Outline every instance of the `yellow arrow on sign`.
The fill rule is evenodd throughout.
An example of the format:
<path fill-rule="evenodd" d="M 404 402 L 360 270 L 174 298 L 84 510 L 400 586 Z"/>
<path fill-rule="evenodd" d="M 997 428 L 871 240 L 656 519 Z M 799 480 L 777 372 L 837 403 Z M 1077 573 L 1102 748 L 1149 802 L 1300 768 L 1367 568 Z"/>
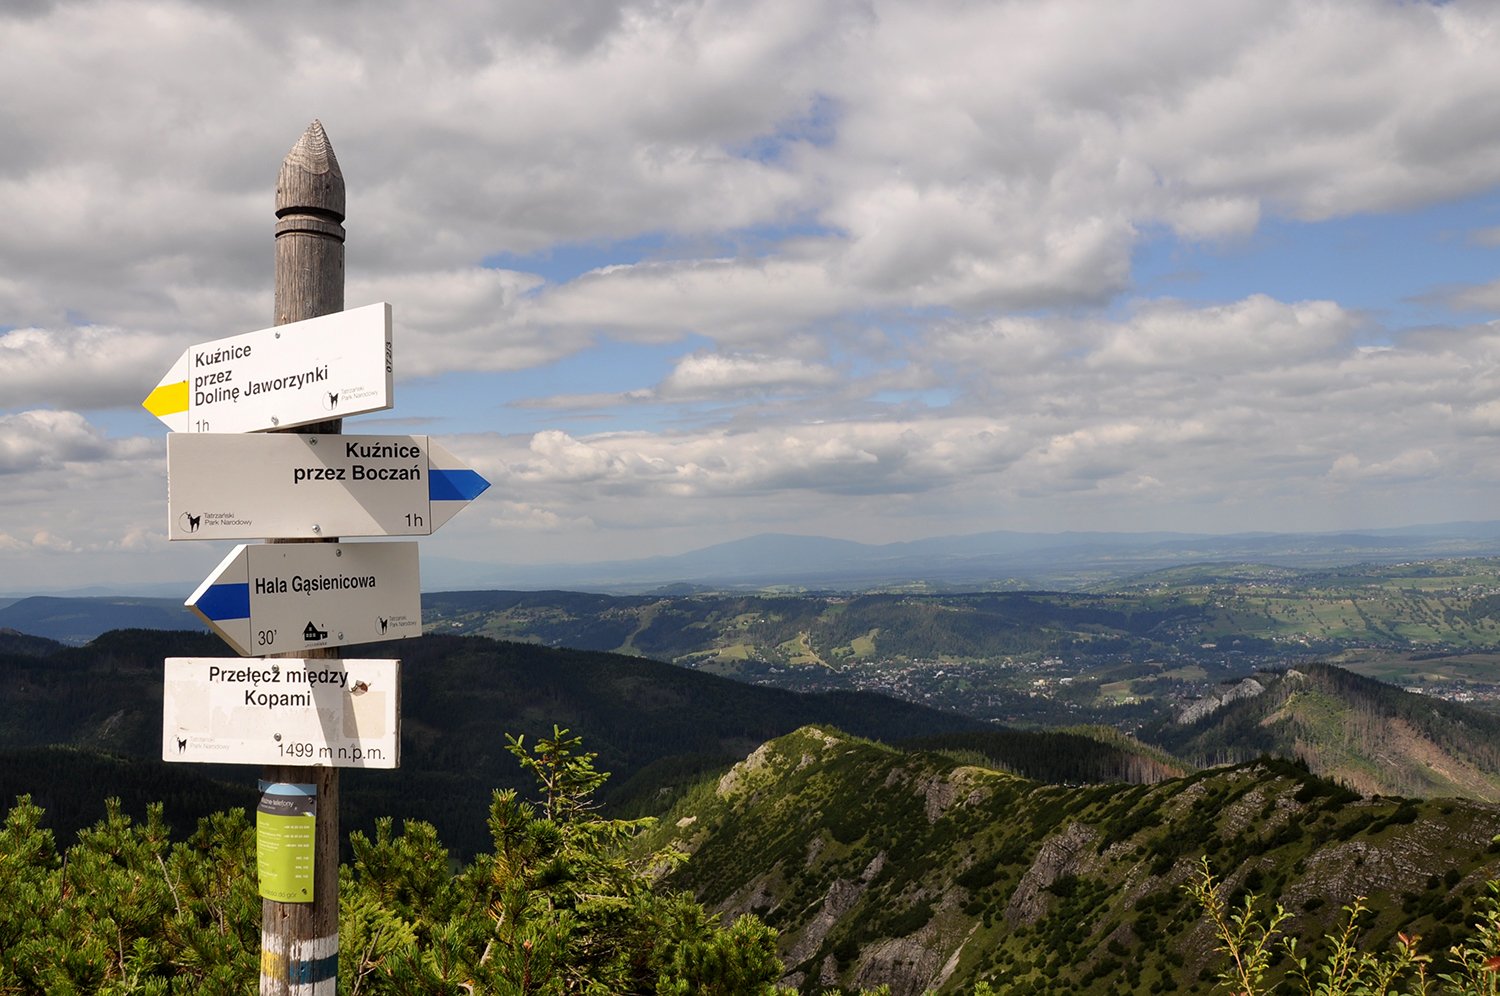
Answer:
<path fill-rule="evenodd" d="M 155 388 L 142 404 L 147 411 L 160 418 L 187 411 L 189 406 L 189 387 L 187 379 L 174 383 L 162 384 Z"/>
<path fill-rule="evenodd" d="M 141 405 L 175 432 L 245 433 L 297 426 L 387 409 L 393 406 L 391 305 L 381 302 L 363 307 L 197 344 L 181 354 Z"/>
<path fill-rule="evenodd" d="M 189 426 L 190 393 L 189 376 L 190 372 L 188 351 L 183 351 L 156 386 L 142 403 L 143 408 L 162 421 L 173 431 L 186 431 Z"/>

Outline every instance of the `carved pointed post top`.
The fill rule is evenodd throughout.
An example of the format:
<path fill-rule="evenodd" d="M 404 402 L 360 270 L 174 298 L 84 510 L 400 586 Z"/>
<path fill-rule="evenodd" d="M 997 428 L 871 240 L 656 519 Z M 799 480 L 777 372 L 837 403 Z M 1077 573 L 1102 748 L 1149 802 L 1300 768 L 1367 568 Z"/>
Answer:
<path fill-rule="evenodd" d="M 316 118 L 308 127 L 283 161 L 278 178 L 276 197 L 276 215 L 279 220 L 303 213 L 320 216 L 337 224 L 345 219 L 346 194 L 344 177 L 323 126 Z M 338 238 L 343 239 L 342 229 L 339 225 Z"/>
<path fill-rule="evenodd" d="M 275 239 L 276 254 L 274 324 L 282 325 L 344 310 L 345 180 L 321 122 L 315 119 L 284 159 L 277 179 Z"/>

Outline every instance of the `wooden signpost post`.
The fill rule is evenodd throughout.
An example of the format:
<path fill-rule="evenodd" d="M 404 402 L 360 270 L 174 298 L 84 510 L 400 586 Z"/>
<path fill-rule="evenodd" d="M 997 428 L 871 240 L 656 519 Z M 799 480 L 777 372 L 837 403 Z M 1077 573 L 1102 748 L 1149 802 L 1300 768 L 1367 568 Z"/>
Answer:
<path fill-rule="evenodd" d="M 187 350 L 143 403 L 174 431 L 169 440 L 169 536 L 173 540 L 265 538 L 270 544 L 237 546 L 186 603 L 244 658 L 175 658 L 165 661 L 163 760 L 264 764 L 256 838 L 262 910 L 261 996 L 335 996 L 338 964 L 339 767 L 395 768 L 400 753 L 399 660 L 340 660 L 339 646 L 417 636 L 422 632 L 418 559 L 414 542 L 343 544 L 341 536 L 429 535 L 487 488 L 489 483 L 426 436 L 343 436 L 341 417 L 392 407 L 391 306 L 382 303 L 344 312 L 344 179 L 321 124 L 314 120 L 281 165 L 276 194 L 274 328 L 204 342 Z"/>
<path fill-rule="evenodd" d="M 344 312 L 344 175 L 320 121 L 314 121 L 283 161 L 276 182 L 276 266 L 275 325 L 284 326 Z M 278 763 L 266 766 L 262 779 L 268 784 L 312 784 L 315 793 L 314 858 L 314 899 L 309 903 L 285 903 L 267 898 L 261 899 L 261 996 L 336 996 L 339 982 L 339 768 Z M 341 418 L 308 424 L 302 431 L 335 436 L 345 428 Z M 317 660 L 338 660 L 339 650 L 331 648 L 306 651 L 305 657 Z"/>
<path fill-rule="evenodd" d="M 320 121 L 313 121 L 284 160 L 278 175 L 275 205 L 274 325 L 282 326 L 344 311 L 345 260 L 344 256 L 346 193 L 343 175 Z M 275 763 L 264 768 L 263 781 L 270 785 L 313 785 L 315 794 L 315 822 L 313 832 L 313 902 L 281 902 L 263 897 L 260 996 L 336 996 L 338 953 L 339 768 Z M 336 418 L 295 430 L 324 435 L 340 434 L 343 422 Z M 316 660 L 337 660 L 338 649 L 309 650 L 302 656 Z"/>

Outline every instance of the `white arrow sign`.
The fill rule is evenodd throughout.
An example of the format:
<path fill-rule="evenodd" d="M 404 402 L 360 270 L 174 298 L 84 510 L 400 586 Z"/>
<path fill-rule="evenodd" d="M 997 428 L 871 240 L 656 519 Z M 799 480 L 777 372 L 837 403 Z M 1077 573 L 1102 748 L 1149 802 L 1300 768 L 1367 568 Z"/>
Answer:
<path fill-rule="evenodd" d="M 185 351 L 142 404 L 175 432 L 251 432 L 296 426 L 386 409 L 393 406 L 391 310 L 389 304 L 381 303 L 199 344 Z"/>
<path fill-rule="evenodd" d="M 295 543 L 237 546 L 185 603 L 241 655 L 264 655 L 419 636 L 422 631 L 417 544 L 413 542 L 380 543 Z"/>
<path fill-rule="evenodd" d="M 334 767 L 394 768 L 399 766 L 399 661 L 376 659 L 322 660 L 293 659 L 167 658 L 165 662 L 162 758 L 174 762 L 319 765 Z"/>
<path fill-rule="evenodd" d="M 173 434 L 168 437 L 168 519 L 170 540 L 429 535 L 490 486 L 486 480 L 425 436 L 307 435 L 291 433 L 255 434 Z"/>

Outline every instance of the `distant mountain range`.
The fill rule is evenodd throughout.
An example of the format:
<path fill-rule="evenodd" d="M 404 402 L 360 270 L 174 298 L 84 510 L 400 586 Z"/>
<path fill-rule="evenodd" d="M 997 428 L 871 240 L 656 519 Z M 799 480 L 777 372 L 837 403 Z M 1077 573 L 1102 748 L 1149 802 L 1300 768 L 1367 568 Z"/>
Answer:
<path fill-rule="evenodd" d="M 789 587 L 851 591 L 916 586 L 935 591 L 987 588 L 1071 590 L 1184 564 L 1251 562 L 1293 567 L 1324 567 L 1364 562 L 1387 563 L 1415 559 L 1500 555 L 1500 522 L 1469 522 L 1325 533 L 1245 533 L 1226 535 L 1161 532 L 1083 532 L 1033 533 L 1002 531 L 874 545 L 814 536 L 764 534 L 677 555 L 590 564 L 526 566 L 482 564 L 435 558 L 423 562 L 425 589 L 464 588 L 565 589 L 636 594 L 675 585 L 750 589 Z"/>
<path fill-rule="evenodd" d="M 0 629 L 47 639 L 74 646 L 81 646 L 107 631 L 119 629 L 184 630 L 207 632 L 207 628 L 184 606 L 182 598 L 166 598 L 107 596 L 81 597 L 33 596 L 14 600 L 0 607 Z"/>
<path fill-rule="evenodd" d="M 1438 558 L 1500 556 L 1500 521 L 1452 523 L 1318 533 L 1056 532 L 998 531 L 875 545 L 807 535 L 761 534 L 675 555 L 595 563 L 520 565 L 423 556 L 421 566 L 424 592 L 469 589 L 568 590 L 615 593 L 778 588 L 853 591 L 884 589 L 959 590 L 1078 590 L 1172 567 L 1243 562 L 1306 568 Z M 186 598 L 202 578 L 190 578 L 178 585 L 52 590 L 11 589 L 0 593 L 0 609 L 28 595 L 91 597 L 116 596 Z"/>
<path fill-rule="evenodd" d="M 1157 532 L 1092 532 L 1028 533 L 1004 531 L 877 545 L 812 536 L 764 534 L 678 555 L 591 564 L 530 566 L 482 564 L 437 557 L 422 559 L 422 589 L 429 593 L 465 590 L 566 591 L 618 594 L 690 594 L 701 591 L 960 592 L 985 591 L 1102 591 L 1158 571 L 1201 565 L 1255 564 L 1302 569 L 1434 559 L 1500 556 L 1500 521 L 1443 524 L 1333 533 L 1249 533 L 1221 535 Z M 96 589 L 46 593 L 15 591 L 0 597 L 0 627 L 78 645 L 114 628 L 204 629 L 183 603 L 200 579 L 185 580 L 175 592 L 158 584 L 125 593 Z"/>

